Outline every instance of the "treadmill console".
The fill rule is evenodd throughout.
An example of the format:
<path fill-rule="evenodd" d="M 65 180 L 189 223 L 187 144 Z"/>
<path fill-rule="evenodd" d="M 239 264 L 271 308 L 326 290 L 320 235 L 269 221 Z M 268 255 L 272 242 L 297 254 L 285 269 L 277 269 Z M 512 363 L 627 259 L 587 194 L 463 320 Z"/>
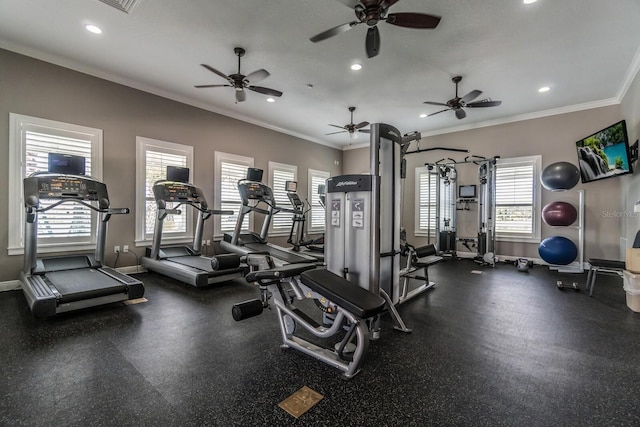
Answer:
<path fill-rule="evenodd" d="M 156 201 L 163 200 L 167 202 L 174 202 L 201 203 L 204 198 L 200 189 L 191 184 L 172 181 L 162 181 L 156 183 L 153 188 L 154 196 Z"/>
<path fill-rule="evenodd" d="M 248 200 L 255 200 L 262 201 L 266 202 L 275 206 L 275 200 L 271 188 L 262 183 L 253 181 L 242 181 L 238 183 L 238 189 L 242 200 L 244 204 L 248 204 Z"/>
<path fill-rule="evenodd" d="M 105 203 L 108 208 L 108 195 L 106 185 L 90 177 L 73 175 L 43 174 L 27 177 L 24 181 L 24 189 L 25 203 L 32 206 L 37 206 L 40 199 L 47 200 L 71 199 L 87 201 L 100 201 L 101 205 Z"/>

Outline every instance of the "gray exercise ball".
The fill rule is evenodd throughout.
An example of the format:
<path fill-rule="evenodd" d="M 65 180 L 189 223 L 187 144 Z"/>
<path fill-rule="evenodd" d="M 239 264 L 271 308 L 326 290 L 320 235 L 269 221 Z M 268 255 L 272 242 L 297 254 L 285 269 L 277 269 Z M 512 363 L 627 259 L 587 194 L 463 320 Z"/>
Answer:
<path fill-rule="evenodd" d="M 567 162 L 557 162 L 546 167 L 541 174 L 540 179 L 541 183 L 545 189 L 553 191 L 559 191 L 568 190 L 574 187 L 580 180 L 580 171 L 574 164 Z"/>

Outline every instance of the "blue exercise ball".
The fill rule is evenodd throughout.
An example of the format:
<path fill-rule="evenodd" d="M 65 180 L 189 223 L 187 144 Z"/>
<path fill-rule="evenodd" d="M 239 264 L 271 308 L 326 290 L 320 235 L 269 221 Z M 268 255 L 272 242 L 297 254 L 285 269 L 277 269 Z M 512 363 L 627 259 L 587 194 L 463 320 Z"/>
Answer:
<path fill-rule="evenodd" d="M 543 240 L 540 244 L 538 250 L 540 257 L 547 263 L 555 265 L 567 265 L 573 262 L 576 258 L 578 254 L 578 250 L 575 244 L 568 238 L 561 236 L 552 236 Z"/>
<path fill-rule="evenodd" d="M 568 226 L 572 224 L 576 221 L 578 214 L 576 209 L 572 204 L 562 201 L 550 202 L 542 209 L 542 213 L 541 215 L 544 222 L 551 226 Z"/>
<path fill-rule="evenodd" d="M 568 190 L 574 187 L 580 180 L 580 171 L 574 164 L 567 162 L 557 162 L 546 167 L 543 171 L 540 177 L 541 183 L 545 189 L 553 191 L 559 191 Z"/>

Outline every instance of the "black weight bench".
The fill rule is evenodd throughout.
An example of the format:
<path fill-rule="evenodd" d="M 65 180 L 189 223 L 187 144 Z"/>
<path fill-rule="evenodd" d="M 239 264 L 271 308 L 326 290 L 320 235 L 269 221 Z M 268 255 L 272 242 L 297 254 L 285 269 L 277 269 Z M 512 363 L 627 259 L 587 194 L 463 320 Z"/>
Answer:
<path fill-rule="evenodd" d="M 302 283 L 353 314 L 362 319 L 366 319 L 374 316 L 384 310 L 385 302 L 383 298 L 349 282 L 345 279 L 327 270 L 321 269 L 316 269 L 303 272 L 300 277 Z"/>
<path fill-rule="evenodd" d="M 294 348 L 336 368 L 342 370 L 345 377 L 350 378 L 359 373 L 359 367 L 368 347 L 370 332 L 366 320 L 380 314 L 385 308 L 385 299 L 362 288 L 327 270 L 317 268 L 312 264 L 291 264 L 280 267 L 251 272 L 245 278 L 250 283 L 257 283 L 261 289 L 261 299 L 248 301 L 234 305 L 232 311 L 234 319 L 240 320 L 260 314 L 263 308 L 268 307 L 271 299 L 276 307 L 283 339 L 282 348 Z M 302 309 L 294 306 L 292 294 L 296 300 L 313 299 L 316 304 L 308 307 L 319 309 L 321 313 L 335 315 L 332 325 L 324 325 L 319 323 Z M 333 347 L 307 341 L 308 333 L 304 337 L 297 334 L 301 328 L 323 340 L 339 335 L 338 341 Z M 285 284 L 289 285 L 291 289 L 285 289 Z"/>

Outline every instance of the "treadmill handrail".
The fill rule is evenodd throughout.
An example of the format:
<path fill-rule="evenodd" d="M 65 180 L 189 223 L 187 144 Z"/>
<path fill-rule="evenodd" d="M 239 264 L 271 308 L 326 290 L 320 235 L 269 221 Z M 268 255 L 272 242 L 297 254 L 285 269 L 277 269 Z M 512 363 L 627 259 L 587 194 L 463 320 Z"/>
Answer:
<path fill-rule="evenodd" d="M 36 211 L 40 213 L 45 212 L 58 206 L 65 203 L 72 202 L 80 204 L 89 208 L 94 211 L 101 213 L 110 214 L 130 214 L 130 208 L 108 208 L 102 209 L 94 206 L 79 199 L 74 197 L 69 198 L 60 200 L 46 207 L 37 208 Z"/>

